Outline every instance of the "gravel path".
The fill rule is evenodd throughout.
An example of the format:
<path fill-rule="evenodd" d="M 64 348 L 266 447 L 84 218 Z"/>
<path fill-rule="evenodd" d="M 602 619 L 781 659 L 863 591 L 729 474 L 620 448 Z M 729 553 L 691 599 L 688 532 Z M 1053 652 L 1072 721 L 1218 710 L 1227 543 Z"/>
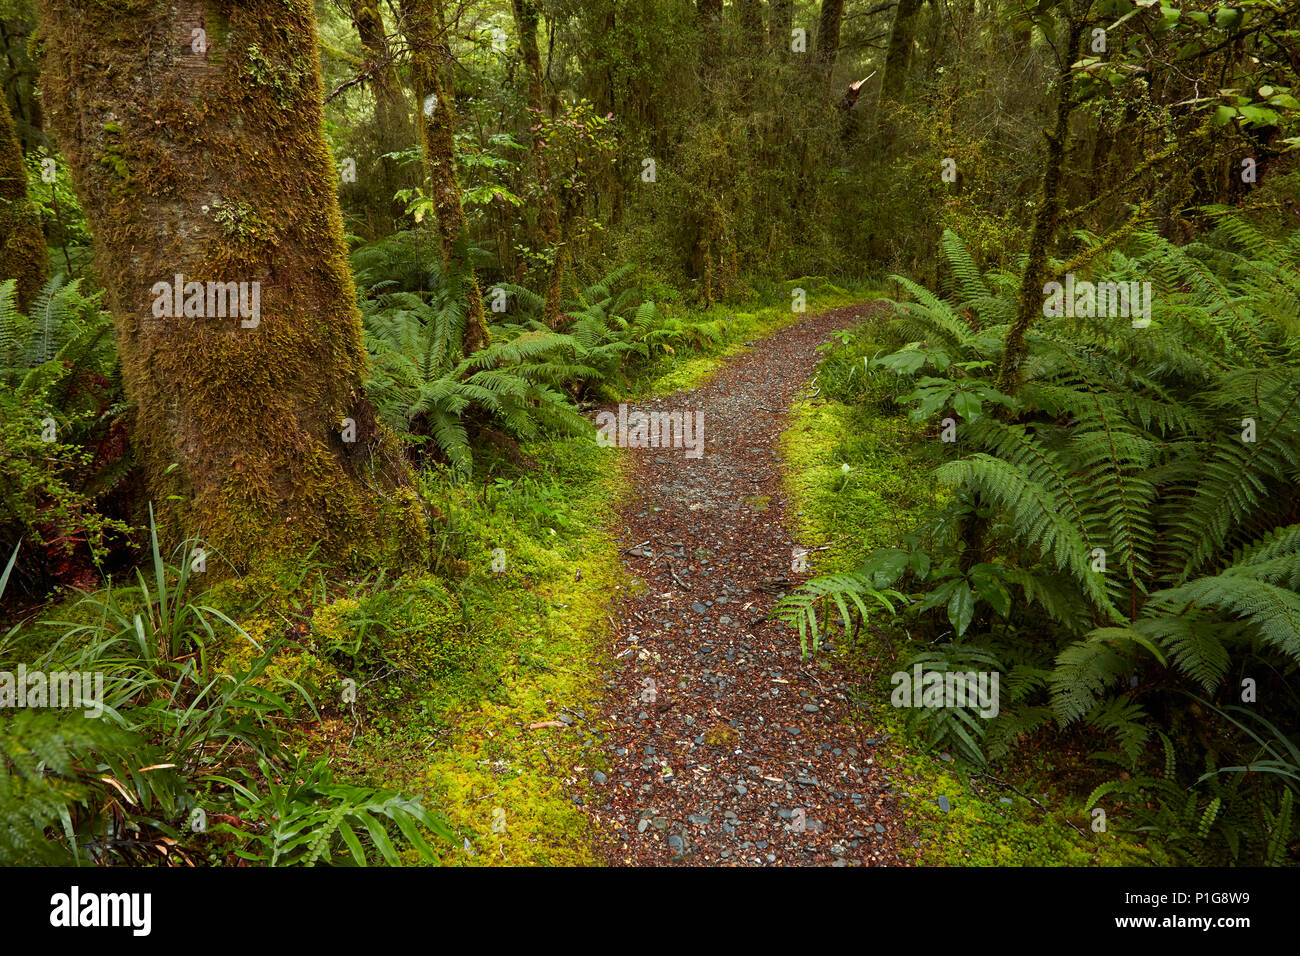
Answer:
<path fill-rule="evenodd" d="M 586 807 L 607 839 L 605 853 L 611 865 L 901 865 L 895 841 L 906 839 L 888 782 L 873 756 L 878 741 L 845 720 L 851 706 L 842 674 L 801 665 L 795 632 L 767 619 L 779 593 L 807 575 L 791 572 L 793 543 L 786 521 L 778 438 L 788 423 L 786 409 L 823 354 L 814 350 L 832 331 L 849 326 L 871 308 L 864 305 L 824 312 L 756 343 L 705 385 L 630 410 L 703 412 L 704 456 L 689 458 L 680 447 L 632 449 L 634 494 L 625 510 L 624 563 L 630 575 L 646 585 L 623 602 L 612 648 L 617 662 L 601 717 L 610 769 L 598 775 Z"/>

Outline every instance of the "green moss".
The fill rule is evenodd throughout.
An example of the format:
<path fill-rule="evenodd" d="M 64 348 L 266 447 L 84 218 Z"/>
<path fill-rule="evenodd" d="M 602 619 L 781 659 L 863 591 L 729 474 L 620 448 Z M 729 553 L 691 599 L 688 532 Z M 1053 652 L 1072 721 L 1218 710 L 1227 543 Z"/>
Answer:
<path fill-rule="evenodd" d="M 276 652 L 262 673 L 252 680 L 253 684 L 282 694 L 288 699 L 295 701 L 295 713 L 301 720 L 309 717 L 310 707 L 292 687 L 296 684 L 315 702 L 325 693 L 330 692 L 339 684 L 340 675 L 334 666 L 308 648 L 298 645 L 283 645 Z M 245 672 L 261 655 L 259 648 L 268 647 L 283 629 L 283 623 L 262 617 L 243 622 L 241 627 L 257 646 L 238 634 L 230 635 L 221 651 L 221 669 L 229 673 Z"/>
<path fill-rule="evenodd" d="M 289 109 L 301 95 L 305 72 L 302 65 L 291 59 L 280 58 L 280 62 L 272 62 L 257 44 L 250 44 L 244 52 L 246 63 L 246 74 L 252 82 L 267 89 L 277 105 L 281 109 Z"/>
<path fill-rule="evenodd" d="M 386 640 L 390 659 L 409 673 L 376 692 L 389 698 L 358 704 L 375 707 L 347 760 L 358 777 L 427 794 L 427 804 L 441 808 L 473 851 L 449 850 L 443 862 L 460 865 L 587 865 L 596 864 L 599 833 L 572 798 L 597 799 L 591 774 L 604 765 L 592 727 L 605 673 L 609 601 L 623 582 L 616 543 L 607 530 L 624 484 L 621 452 L 576 438 L 523 449 L 539 463 L 536 471 L 503 479 L 483 492 L 431 477 L 424 493 L 436 500 L 446 522 L 439 578 L 412 579 L 350 605 L 334 604 L 312 629 L 348 638 L 358 622 L 384 604 L 393 609 L 385 621 L 403 632 Z M 505 571 L 492 571 L 495 548 L 506 553 Z M 504 820 L 504 830 L 493 832 L 494 821 Z"/>

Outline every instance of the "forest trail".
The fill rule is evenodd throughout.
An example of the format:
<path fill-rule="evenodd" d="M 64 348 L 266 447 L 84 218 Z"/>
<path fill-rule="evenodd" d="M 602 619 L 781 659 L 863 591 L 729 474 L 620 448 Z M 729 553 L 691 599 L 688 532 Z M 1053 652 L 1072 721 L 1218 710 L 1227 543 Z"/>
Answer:
<path fill-rule="evenodd" d="M 878 741 L 846 721 L 852 705 L 843 675 L 801 662 L 796 633 L 768 617 L 778 597 L 809 575 L 792 573 L 792 539 L 779 457 L 779 437 L 788 425 L 788 407 L 823 355 L 815 349 L 834 330 L 851 326 L 871 310 L 865 303 L 816 314 L 761 341 L 720 370 L 703 386 L 629 408 L 629 412 L 701 412 L 705 442 L 702 458 L 687 457 L 682 448 L 630 448 L 633 491 L 624 507 L 623 565 L 637 584 L 623 603 L 613 638 L 615 665 L 604 706 L 609 772 L 591 794 L 588 810 L 608 838 L 605 853 L 611 865 L 898 865 L 902 823 L 889 782 L 873 756 Z"/>

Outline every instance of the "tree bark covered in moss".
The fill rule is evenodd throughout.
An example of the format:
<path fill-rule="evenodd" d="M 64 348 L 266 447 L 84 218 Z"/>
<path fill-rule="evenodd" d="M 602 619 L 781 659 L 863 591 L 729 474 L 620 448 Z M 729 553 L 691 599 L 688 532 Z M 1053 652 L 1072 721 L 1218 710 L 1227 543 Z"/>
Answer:
<path fill-rule="evenodd" d="M 377 0 L 350 0 L 350 14 L 367 58 L 366 68 L 370 87 L 380 105 L 395 115 L 404 113 L 406 104 L 397 70 L 389 46 L 381 8 Z"/>
<path fill-rule="evenodd" d="M 825 85 L 830 83 L 838 53 L 845 0 L 822 0 L 820 11 L 814 66 L 819 78 Z"/>
<path fill-rule="evenodd" d="M 460 186 L 456 175 L 454 146 L 455 124 L 452 91 L 443 79 L 445 24 L 441 0 L 401 0 L 402 25 L 410 51 L 411 75 L 416 94 L 418 119 L 429 181 L 429 195 L 433 205 L 448 274 L 465 277 L 468 294 L 466 327 L 463 350 L 466 355 L 485 347 L 489 339 L 481 293 L 468 256 L 468 236 Z"/>
<path fill-rule="evenodd" d="M 883 98 L 896 101 L 900 98 L 907 80 L 909 61 L 914 39 L 915 19 L 925 0 L 899 0 L 892 26 L 887 50 L 882 83 Z"/>
<path fill-rule="evenodd" d="M 92 0 L 41 0 L 40 46 L 44 94 L 52 127 L 69 162 L 95 241 L 96 262 L 115 321 L 125 389 L 137 408 L 131 438 L 165 535 L 198 535 L 238 567 L 321 542 L 329 557 L 368 559 L 385 543 L 407 535 L 414 544 L 424 532 L 420 508 L 403 484 L 409 478 L 393 436 L 377 424 L 362 389 L 367 360 L 344 241 L 333 158 L 323 137 L 322 89 L 311 0 L 132 0 L 112 5 Z M 248 318 L 220 316 L 209 291 L 188 315 L 167 316 L 157 284 L 173 284 L 179 274 L 188 283 L 259 283 L 261 311 Z M 195 52 L 193 37 L 206 30 L 207 51 Z"/>
<path fill-rule="evenodd" d="M 0 91 L 0 279 L 16 279 L 16 294 L 20 311 L 26 311 L 50 276 L 48 251 L 37 210 L 28 198 L 26 172 L 21 148 L 6 99 Z"/>
<path fill-rule="evenodd" d="M 742 52 L 747 59 L 754 59 L 759 57 L 763 49 L 764 24 L 761 0 L 736 0 L 739 8 L 739 17 L 745 48 Z"/>
<path fill-rule="evenodd" d="M 1074 96 L 1072 66 L 1079 56 L 1086 25 L 1084 16 L 1088 0 L 1074 0 L 1074 9 L 1067 20 L 1065 53 L 1060 57 L 1056 82 L 1056 114 L 1053 128 L 1045 133 L 1047 149 L 1039 191 L 1039 198 L 1025 267 L 1022 275 L 1016 316 L 1006 334 L 997 383 L 1000 390 L 1008 394 L 1014 393 L 1020 383 L 1019 366 L 1024 354 L 1026 334 L 1036 318 L 1042 314 L 1044 281 L 1062 213 L 1061 189 L 1070 128 L 1070 119 L 1076 105 Z"/>
<path fill-rule="evenodd" d="M 791 53 L 793 25 L 793 0 L 769 0 L 769 38 L 772 51 L 780 61 L 788 59 Z"/>
<path fill-rule="evenodd" d="M 562 246 L 561 227 L 549 167 L 541 137 L 534 131 L 531 151 L 539 196 L 538 213 L 538 228 L 542 241 L 553 250 L 546 292 L 543 321 L 552 328 L 559 326 L 565 262 Z M 535 131 L 544 118 L 545 102 L 545 85 L 538 40 L 539 17 L 537 4 L 532 0 L 512 0 L 512 10 L 519 38 L 521 56 L 528 74 L 527 106 L 531 117 L 530 125 Z"/>
<path fill-rule="evenodd" d="M 702 20 L 709 21 L 716 21 L 722 16 L 723 0 L 697 0 L 697 11 Z"/>
<path fill-rule="evenodd" d="M 414 140 L 409 103 L 403 89 L 389 43 L 381 8 L 377 0 L 350 0 L 350 14 L 365 53 L 369 88 L 375 100 L 374 129 L 380 160 L 380 188 L 397 219 L 402 214 L 402 207 L 393 200 L 393 195 L 406 184 L 397 160 L 381 158 L 386 154 L 400 152 Z"/>

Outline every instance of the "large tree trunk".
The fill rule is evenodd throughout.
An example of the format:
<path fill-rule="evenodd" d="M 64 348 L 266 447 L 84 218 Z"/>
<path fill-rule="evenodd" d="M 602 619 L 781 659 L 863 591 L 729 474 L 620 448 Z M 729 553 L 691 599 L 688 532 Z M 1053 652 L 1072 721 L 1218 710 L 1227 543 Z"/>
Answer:
<path fill-rule="evenodd" d="M 914 38 L 915 17 L 925 0 L 899 0 L 891 31 L 884 69 L 884 75 L 882 83 L 882 98 L 897 101 L 900 97 L 907 79 L 907 69 Z"/>
<path fill-rule="evenodd" d="M 790 58 L 793 26 L 793 0 L 770 0 L 769 25 L 769 37 L 772 50 L 781 61 Z"/>
<path fill-rule="evenodd" d="M 739 16 L 745 48 L 742 52 L 747 59 L 758 59 L 763 49 L 764 22 L 761 0 L 736 0 L 739 8 Z"/>
<path fill-rule="evenodd" d="M 845 0 L 822 0 L 821 6 L 815 58 L 815 68 L 821 80 L 829 90 L 829 85 L 838 53 L 842 20 Z"/>
<path fill-rule="evenodd" d="M 697 0 L 697 10 L 701 19 L 707 21 L 716 21 L 722 16 L 723 0 Z"/>
<path fill-rule="evenodd" d="M 409 104 L 401 84 L 393 54 L 389 44 L 379 0 L 350 0 L 350 13 L 366 56 L 365 70 L 368 75 L 368 86 L 374 98 L 374 139 L 380 172 L 377 190 L 393 222 L 401 221 L 403 206 L 394 200 L 394 193 L 409 185 L 397 159 L 382 157 L 403 150 L 413 141 L 414 135 Z"/>
<path fill-rule="evenodd" d="M 111 5 L 95 0 L 41 0 L 42 85 L 51 125 L 70 164 L 94 236 L 97 270 L 107 287 L 127 395 L 137 406 L 132 442 L 164 534 L 197 534 L 237 566 L 291 552 L 322 539 L 326 556 L 362 557 L 406 536 L 413 545 L 425 534 L 418 504 L 401 485 L 408 476 L 390 434 L 377 425 L 363 391 L 366 357 L 344 243 L 334 164 L 322 133 L 322 95 L 314 16 L 310 0 L 139 0 Z M 174 315 L 171 285 L 181 281 L 185 308 Z M 223 283 L 243 283 L 248 296 L 222 294 Z"/>
<path fill-rule="evenodd" d="M 538 227 L 543 243 L 551 248 L 553 257 L 549 270 L 543 320 L 553 329 L 559 326 L 565 261 L 562 246 L 561 228 L 547 160 L 538 135 L 532 135 L 532 155 L 537 186 L 539 192 Z M 535 0 L 512 0 L 512 9 L 519 36 L 521 56 L 528 74 L 527 106 L 531 117 L 530 126 L 534 128 L 543 121 L 545 113 L 545 84 L 537 36 L 539 21 L 538 8 Z"/>
<path fill-rule="evenodd" d="M 6 98 L 0 89 L 0 279 L 15 279 L 19 311 L 26 311 L 49 277 L 49 260 L 47 247 L 37 211 L 28 198 L 26 173 L 21 149 Z"/>
<path fill-rule="evenodd" d="M 411 71 L 417 99 L 417 112 L 429 182 L 429 194 L 434 207 L 448 275 L 465 278 L 467 292 L 467 322 L 462 351 L 468 355 L 486 346 L 489 338 L 481 293 L 468 256 L 468 237 L 460 187 L 455 169 L 453 97 L 449 84 L 444 83 L 442 74 L 445 26 L 442 0 L 401 0 L 402 25 L 410 50 Z"/>

